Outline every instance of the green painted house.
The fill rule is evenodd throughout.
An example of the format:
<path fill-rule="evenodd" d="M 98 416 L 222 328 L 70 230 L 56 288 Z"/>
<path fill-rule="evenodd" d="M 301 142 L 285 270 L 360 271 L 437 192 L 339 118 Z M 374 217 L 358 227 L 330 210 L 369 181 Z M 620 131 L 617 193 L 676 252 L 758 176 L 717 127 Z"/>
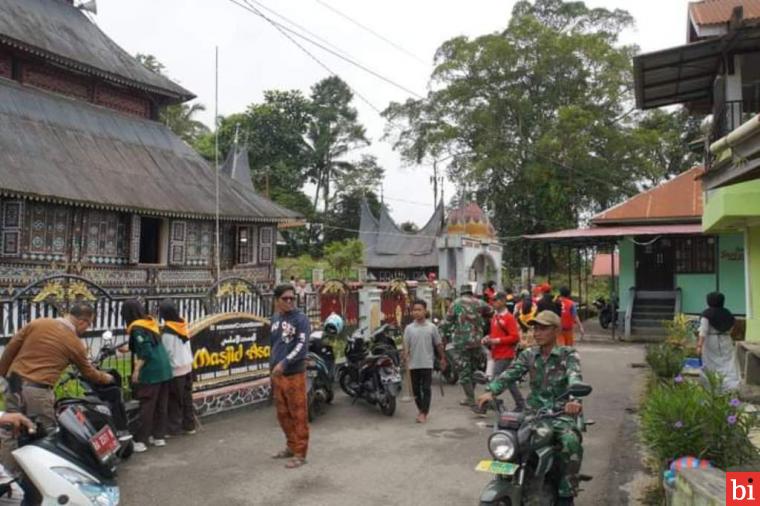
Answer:
<path fill-rule="evenodd" d="M 598 214 L 591 220 L 592 228 L 553 232 L 527 238 L 583 247 L 617 248 L 619 256 L 619 270 L 615 289 L 619 302 L 619 320 L 624 337 L 640 339 L 660 338 L 664 336 L 662 322 L 679 313 L 697 315 L 704 311 L 706 294 L 717 290 L 726 294 L 727 306 L 738 316 L 746 313 L 745 295 L 744 241 L 741 233 L 734 231 L 705 234 L 701 224 L 703 210 L 702 167 L 696 167 Z"/>
<path fill-rule="evenodd" d="M 747 342 L 760 342 L 760 116 L 760 5 L 746 0 L 713 0 L 688 4 L 687 44 L 638 56 L 633 60 L 637 106 L 643 109 L 682 103 L 692 114 L 704 116 L 705 174 L 701 177 L 704 193 L 704 211 L 701 221 L 704 233 L 714 236 L 729 237 L 732 248 L 721 248 L 719 266 L 720 286 L 728 293 L 730 309 L 743 308 L 747 321 Z M 723 275 L 724 267 L 735 274 L 744 272 L 744 283 L 728 285 L 729 281 Z M 740 257 L 744 266 L 735 265 Z M 758 358 L 758 375 L 760 379 L 760 358 Z M 743 299 L 741 307 L 736 300 Z"/>

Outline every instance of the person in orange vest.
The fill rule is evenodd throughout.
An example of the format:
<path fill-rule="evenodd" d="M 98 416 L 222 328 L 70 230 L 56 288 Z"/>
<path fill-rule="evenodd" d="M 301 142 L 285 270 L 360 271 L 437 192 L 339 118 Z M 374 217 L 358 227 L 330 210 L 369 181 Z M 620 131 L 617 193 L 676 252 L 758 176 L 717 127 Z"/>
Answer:
<path fill-rule="evenodd" d="M 576 304 L 571 298 L 571 293 L 568 287 L 564 286 L 560 288 L 560 294 L 557 300 L 561 306 L 561 331 L 557 341 L 560 346 L 573 346 L 575 341 L 574 329 L 577 323 L 580 333 L 582 339 L 585 334 L 585 330 L 579 318 Z"/>

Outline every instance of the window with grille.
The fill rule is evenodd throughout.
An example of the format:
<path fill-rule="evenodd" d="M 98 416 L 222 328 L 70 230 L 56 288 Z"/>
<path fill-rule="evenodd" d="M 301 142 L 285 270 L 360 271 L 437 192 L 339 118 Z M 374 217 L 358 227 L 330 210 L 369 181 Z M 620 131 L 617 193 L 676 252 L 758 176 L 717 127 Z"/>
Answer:
<path fill-rule="evenodd" d="M 716 247 L 715 238 L 706 236 L 679 238 L 675 240 L 675 272 L 684 274 L 715 273 L 716 256 L 715 251 Z"/>

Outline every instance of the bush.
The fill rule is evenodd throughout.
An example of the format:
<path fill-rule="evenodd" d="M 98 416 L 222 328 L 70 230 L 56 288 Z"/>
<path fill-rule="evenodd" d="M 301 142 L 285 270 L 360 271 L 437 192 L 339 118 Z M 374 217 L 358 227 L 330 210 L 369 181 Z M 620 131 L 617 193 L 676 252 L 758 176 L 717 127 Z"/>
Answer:
<path fill-rule="evenodd" d="M 646 361 L 658 378 L 667 379 L 671 379 L 680 374 L 685 356 L 684 351 L 667 343 L 647 346 Z"/>
<path fill-rule="evenodd" d="M 644 403 L 641 416 L 641 426 L 643 441 L 664 468 L 671 460 L 683 456 L 692 456 L 709 460 L 717 467 L 723 469 L 756 461 L 760 454 L 749 439 L 749 432 L 757 423 L 754 415 L 745 412 L 739 400 L 730 392 L 722 392 L 720 375 L 709 373 L 705 384 L 683 380 L 679 375 L 673 381 L 664 381 L 655 386 Z"/>

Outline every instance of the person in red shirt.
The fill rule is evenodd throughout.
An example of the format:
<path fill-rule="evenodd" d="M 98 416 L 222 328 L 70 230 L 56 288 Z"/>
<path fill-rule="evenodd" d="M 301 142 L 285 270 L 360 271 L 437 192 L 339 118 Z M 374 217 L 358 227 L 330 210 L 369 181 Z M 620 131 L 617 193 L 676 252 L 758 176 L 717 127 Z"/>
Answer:
<path fill-rule="evenodd" d="M 498 292 L 493 299 L 494 314 L 491 320 L 489 336 L 482 339 L 482 343 L 489 346 L 492 355 L 495 362 L 493 376 L 497 377 L 510 367 L 517 354 L 517 346 L 520 341 L 520 335 L 516 319 L 507 308 L 507 294 L 503 292 Z M 525 401 L 516 383 L 512 383 L 509 389 L 515 403 L 517 412 L 525 409 Z"/>

